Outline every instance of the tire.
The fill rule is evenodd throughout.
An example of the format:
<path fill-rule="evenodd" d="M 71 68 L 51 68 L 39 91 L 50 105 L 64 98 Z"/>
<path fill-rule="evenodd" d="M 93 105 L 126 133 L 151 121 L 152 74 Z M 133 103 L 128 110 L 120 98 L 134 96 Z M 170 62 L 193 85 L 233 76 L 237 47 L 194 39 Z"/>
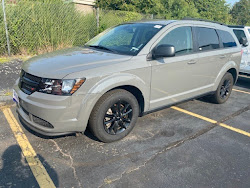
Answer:
<path fill-rule="evenodd" d="M 232 90 L 234 83 L 234 79 L 231 73 L 227 72 L 223 77 L 215 93 L 212 95 L 210 99 L 212 103 L 219 104 L 225 103 L 228 99 L 232 91 Z"/>
<path fill-rule="evenodd" d="M 135 125 L 139 115 L 139 107 L 138 102 L 134 95 L 127 91 L 122 89 L 117 89 L 109 92 L 103 95 L 96 104 L 90 116 L 89 123 L 89 127 L 92 133 L 101 141 L 106 143 L 111 142 L 117 141 L 123 138 L 129 134 L 132 130 Z"/>

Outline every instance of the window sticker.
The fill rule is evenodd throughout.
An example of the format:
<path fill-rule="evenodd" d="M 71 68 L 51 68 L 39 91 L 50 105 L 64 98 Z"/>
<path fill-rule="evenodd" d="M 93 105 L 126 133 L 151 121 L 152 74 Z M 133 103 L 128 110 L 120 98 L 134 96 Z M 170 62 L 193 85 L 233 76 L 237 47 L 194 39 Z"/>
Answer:
<path fill-rule="evenodd" d="M 162 29 L 162 25 L 155 25 L 154 28 L 160 29 L 161 27 Z"/>

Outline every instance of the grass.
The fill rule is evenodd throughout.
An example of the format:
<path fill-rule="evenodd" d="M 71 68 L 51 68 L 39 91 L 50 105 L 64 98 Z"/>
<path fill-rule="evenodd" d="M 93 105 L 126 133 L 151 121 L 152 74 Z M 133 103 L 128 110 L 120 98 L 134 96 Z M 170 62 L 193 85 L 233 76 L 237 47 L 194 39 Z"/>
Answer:
<path fill-rule="evenodd" d="M 32 57 L 33 56 L 27 55 L 13 55 L 15 56 L 7 57 L 2 56 L 4 57 L 0 57 L 0 64 L 6 63 L 11 61 L 16 60 L 25 61 Z"/>
<path fill-rule="evenodd" d="M 12 55 L 21 54 L 28 55 L 39 54 L 77 45 L 81 45 L 87 42 L 91 38 L 97 34 L 96 21 L 94 14 L 84 15 L 79 12 L 77 12 L 72 3 L 66 4 L 61 1 L 46 1 L 46 3 L 35 1 L 17 1 L 17 4 L 6 4 L 6 13 L 8 21 L 8 26 L 11 50 Z M 0 38 L 2 39 L 0 42 L 0 56 L 7 54 L 5 34 L 1 7 L 0 9 Z"/>
<path fill-rule="evenodd" d="M 2 57 L 0 57 L 0 64 L 3 63 L 11 61 L 10 60 L 10 58 Z"/>
<path fill-rule="evenodd" d="M 1 93 L 1 96 L 12 96 L 13 94 L 12 90 L 8 89 L 5 90 L 4 89 Z"/>
<path fill-rule="evenodd" d="M 10 91 L 8 91 L 4 93 L 4 96 L 12 96 L 14 94 Z"/>
<path fill-rule="evenodd" d="M 118 11 L 100 11 L 100 28 L 97 28 L 97 23 L 95 13 L 85 14 L 80 13 L 76 10 L 73 3 L 65 3 L 60 0 L 43 0 L 38 1 L 24 0 L 20 0 L 13 3 L 6 3 L 6 11 L 11 50 L 11 55 L 16 55 L 20 54 L 25 55 L 34 55 L 41 54 L 64 48 L 75 46 L 83 45 L 97 34 L 102 31 L 112 26 L 125 22 L 138 20 L 142 19 L 142 15 L 134 12 Z M 0 56 L 6 56 L 7 53 L 5 32 L 3 20 L 3 13 L 0 5 Z M 0 62 L 5 62 L 9 60 L 7 59 L 3 57 Z"/>

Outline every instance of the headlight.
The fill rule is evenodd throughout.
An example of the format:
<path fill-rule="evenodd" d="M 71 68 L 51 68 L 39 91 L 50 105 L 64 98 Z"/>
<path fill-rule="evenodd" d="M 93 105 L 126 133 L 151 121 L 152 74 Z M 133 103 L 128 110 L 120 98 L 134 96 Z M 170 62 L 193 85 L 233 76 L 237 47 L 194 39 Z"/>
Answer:
<path fill-rule="evenodd" d="M 62 85 L 62 90 L 61 88 L 62 92 L 63 93 L 70 93 L 73 88 L 75 84 L 76 80 L 63 80 Z"/>
<path fill-rule="evenodd" d="M 71 95 L 77 91 L 85 81 L 85 77 L 84 79 L 69 79 L 65 80 L 53 79 L 47 79 L 43 78 L 40 83 L 39 86 L 39 90 L 37 91 L 49 94 L 60 95 Z"/>

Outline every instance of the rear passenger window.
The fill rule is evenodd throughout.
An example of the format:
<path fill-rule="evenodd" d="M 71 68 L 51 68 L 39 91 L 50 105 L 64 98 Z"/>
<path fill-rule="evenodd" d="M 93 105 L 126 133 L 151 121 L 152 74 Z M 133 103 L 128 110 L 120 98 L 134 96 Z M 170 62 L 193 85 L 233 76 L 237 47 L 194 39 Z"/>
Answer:
<path fill-rule="evenodd" d="M 193 46 L 192 31 L 191 27 L 180 27 L 171 31 L 161 40 L 157 46 L 164 44 L 167 44 L 172 45 L 175 47 L 176 55 L 181 55 L 188 54 L 193 52 Z"/>
<path fill-rule="evenodd" d="M 223 47 L 226 48 L 233 47 L 237 46 L 235 41 L 231 34 L 229 32 L 220 30 L 217 30 L 223 44 Z"/>
<path fill-rule="evenodd" d="M 219 41 L 218 36 L 215 30 L 210 28 L 208 28 L 196 27 L 197 42 L 198 42 L 199 51 L 205 51 L 210 50 L 217 49 L 221 46 L 219 46 Z"/>

